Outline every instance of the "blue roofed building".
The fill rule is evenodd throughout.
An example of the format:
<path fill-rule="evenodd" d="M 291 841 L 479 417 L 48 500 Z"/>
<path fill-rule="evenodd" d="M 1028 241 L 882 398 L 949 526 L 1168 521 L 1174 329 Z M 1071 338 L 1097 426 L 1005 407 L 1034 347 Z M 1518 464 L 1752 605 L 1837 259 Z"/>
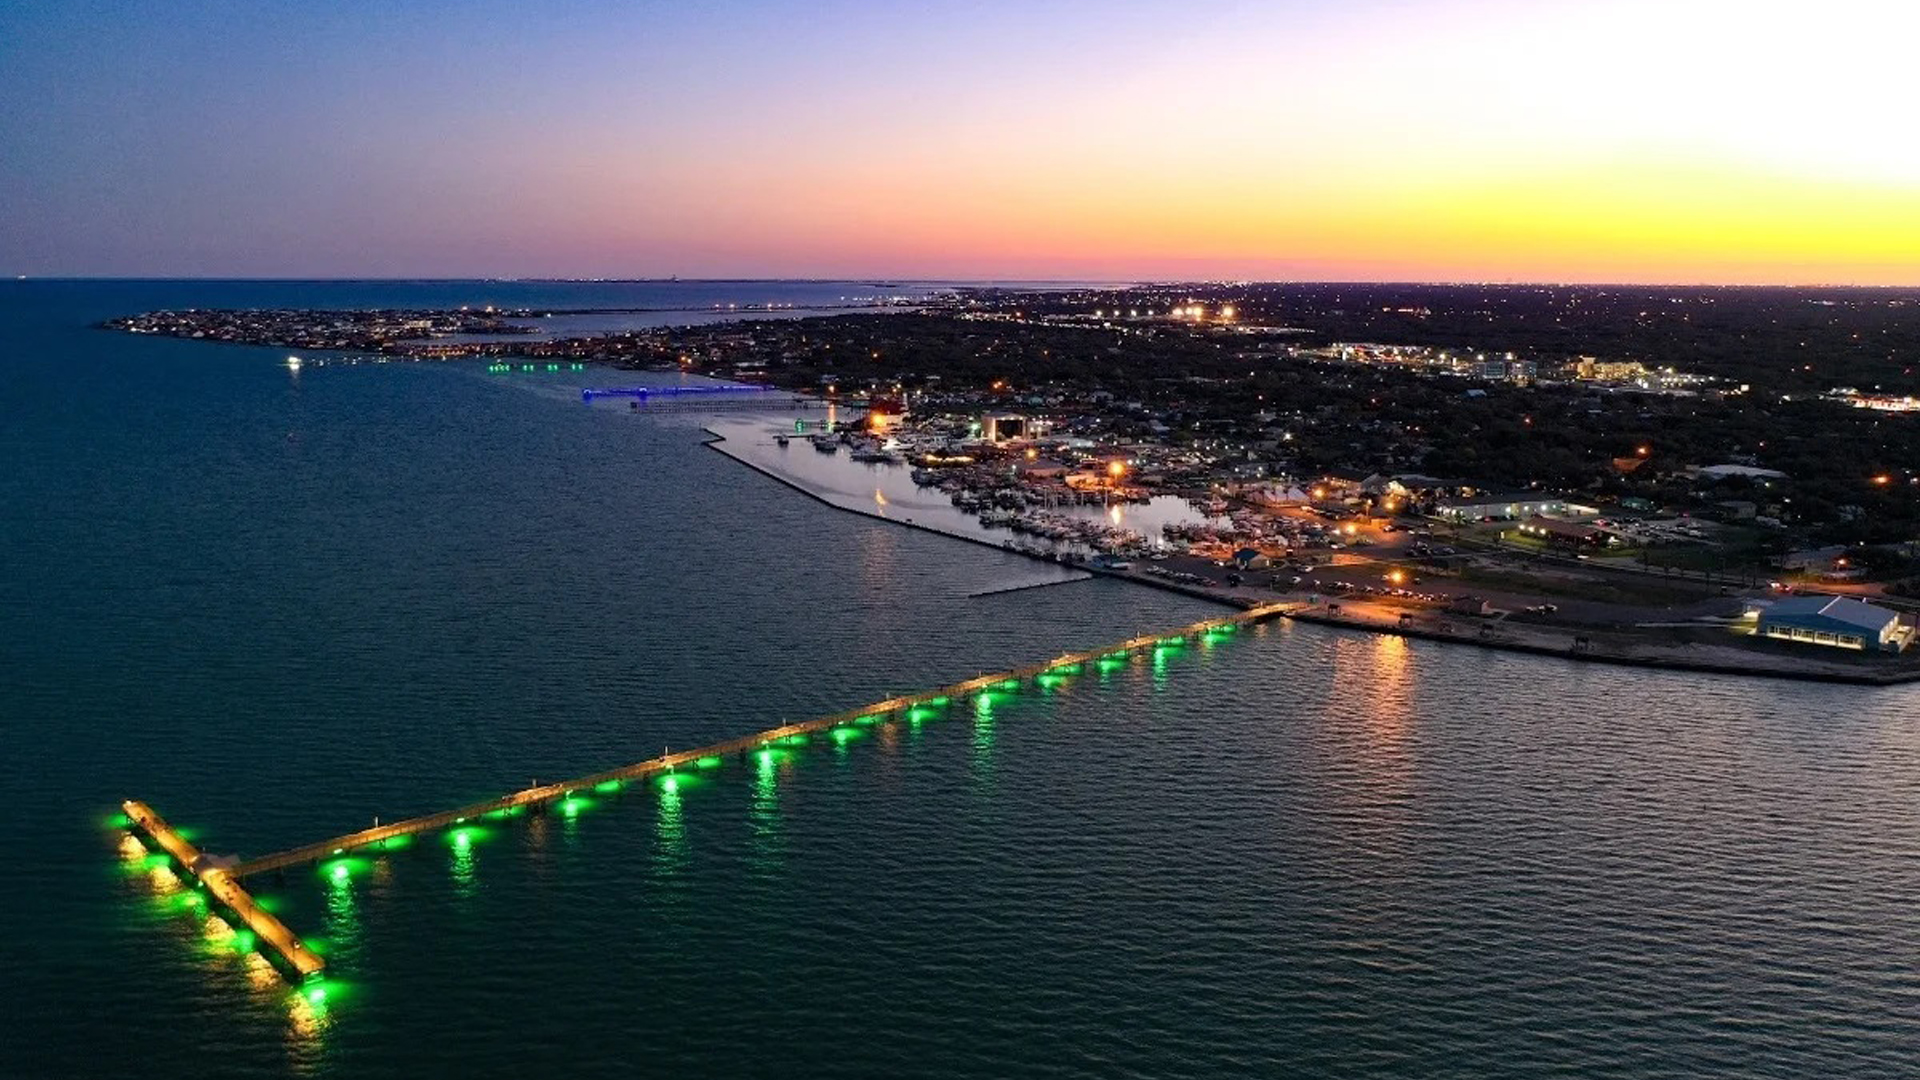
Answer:
<path fill-rule="evenodd" d="M 1757 608 L 1755 634 L 1769 638 L 1860 650 L 1901 651 L 1913 637 L 1910 628 L 1904 627 L 1895 611 L 1846 597 L 1822 596 L 1803 596 L 1784 599 Z"/>

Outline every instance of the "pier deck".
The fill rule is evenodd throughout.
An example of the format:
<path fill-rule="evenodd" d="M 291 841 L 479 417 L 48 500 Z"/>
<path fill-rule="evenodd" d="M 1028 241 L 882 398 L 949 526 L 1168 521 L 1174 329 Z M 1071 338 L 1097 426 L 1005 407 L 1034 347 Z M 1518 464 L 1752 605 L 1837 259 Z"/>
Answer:
<path fill-rule="evenodd" d="M 1269 604 L 1155 634 L 1143 635 L 1102 648 L 1065 654 L 1044 662 L 972 678 L 930 690 L 886 699 L 863 707 L 774 728 L 694 749 L 671 753 L 607 771 L 560 782 L 534 786 L 455 809 L 380 825 L 223 867 L 197 851 L 144 804 L 132 800 L 123 805 L 129 820 L 205 883 L 211 892 L 304 978 L 319 975 L 325 964 L 278 920 L 258 906 L 239 884 L 239 879 L 319 861 L 401 837 L 453 826 L 494 812 L 548 804 L 602 784 L 644 779 L 707 759 L 746 755 L 784 738 L 821 732 L 929 704 L 939 704 L 973 693 L 1041 677 L 1105 659 L 1280 617 L 1298 605 Z"/>
<path fill-rule="evenodd" d="M 122 808 L 132 826 L 145 834 L 183 867 L 205 885 L 214 900 L 242 921 L 258 940 L 271 947 L 301 979 L 314 979 L 324 973 L 325 963 L 278 919 L 263 909 L 239 883 L 232 872 L 198 850 L 144 803 L 128 799 Z"/>

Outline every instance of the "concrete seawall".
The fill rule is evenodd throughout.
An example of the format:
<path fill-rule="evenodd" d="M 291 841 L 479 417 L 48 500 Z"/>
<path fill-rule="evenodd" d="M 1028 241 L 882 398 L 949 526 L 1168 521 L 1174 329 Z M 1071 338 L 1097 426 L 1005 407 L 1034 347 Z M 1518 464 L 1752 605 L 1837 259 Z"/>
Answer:
<path fill-rule="evenodd" d="M 1753 657 L 1696 658 L 1676 653 L 1666 655 L 1626 654 L 1573 646 L 1572 641 L 1583 633 L 1575 628 L 1526 628 L 1530 632 L 1564 634 L 1570 642 L 1565 646 L 1515 638 L 1494 623 L 1476 624 L 1493 630 L 1493 636 L 1445 631 L 1416 624 L 1405 626 L 1327 610 L 1324 606 L 1304 606 L 1286 612 L 1287 619 L 1320 625 L 1583 662 L 1645 668 L 1870 686 L 1892 686 L 1920 681 L 1920 668 L 1889 672 L 1864 670 L 1856 672 L 1815 665 L 1816 661 L 1794 664 L 1791 658 Z"/>

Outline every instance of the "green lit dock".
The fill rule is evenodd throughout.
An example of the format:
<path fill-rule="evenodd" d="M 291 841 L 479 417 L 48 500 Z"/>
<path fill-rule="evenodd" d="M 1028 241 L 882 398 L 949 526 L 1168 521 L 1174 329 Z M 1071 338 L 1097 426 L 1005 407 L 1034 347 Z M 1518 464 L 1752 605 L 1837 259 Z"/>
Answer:
<path fill-rule="evenodd" d="M 1093 666 L 1105 672 L 1131 654 L 1181 648 L 1192 638 L 1228 635 L 1245 626 L 1278 618 L 1299 605 L 1271 604 L 1172 630 L 1136 637 L 1101 648 L 1066 654 L 1038 664 L 980 676 L 938 688 L 876 702 L 863 707 L 763 731 L 692 750 L 666 754 L 626 766 L 570 780 L 535 786 L 448 811 L 396 821 L 252 859 L 227 868 L 214 866 L 142 803 L 125 803 L 128 819 L 193 872 L 296 972 L 304 977 L 317 974 L 325 965 L 273 916 L 262 910 L 238 884 L 239 879 L 321 861 L 378 846 L 393 839 L 456 826 L 521 809 L 563 802 L 578 793 L 673 772 L 682 767 L 703 767 L 758 752 L 784 740 L 869 723 L 924 706 L 939 706 L 970 694 L 1014 688 L 1028 681 L 1050 687 Z"/>

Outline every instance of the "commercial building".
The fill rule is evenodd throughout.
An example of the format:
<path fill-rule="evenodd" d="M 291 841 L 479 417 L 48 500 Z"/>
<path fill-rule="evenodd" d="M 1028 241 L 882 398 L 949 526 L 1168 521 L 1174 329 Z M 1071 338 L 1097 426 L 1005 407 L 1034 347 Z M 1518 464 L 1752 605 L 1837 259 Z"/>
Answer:
<path fill-rule="evenodd" d="M 1611 534 L 1599 527 L 1572 521 L 1543 517 L 1535 515 L 1524 520 L 1518 528 L 1521 533 L 1544 540 L 1576 546 L 1595 546 L 1607 544 Z"/>
<path fill-rule="evenodd" d="M 1590 356 L 1577 357 L 1569 366 L 1570 372 L 1575 379 L 1586 381 L 1613 382 L 1629 382 L 1646 377 L 1647 371 L 1643 364 L 1636 361 L 1602 361 Z"/>
<path fill-rule="evenodd" d="M 1536 492 L 1488 493 L 1439 500 L 1434 511 L 1439 516 L 1458 521 L 1472 521 L 1522 518 L 1568 512 L 1565 499 Z"/>
<path fill-rule="evenodd" d="M 1897 612 L 1846 597 L 1805 596 L 1783 599 L 1756 609 L 1756 634 L 1764 637 L 1860 650 L 1901 651 L 1911 639 L 1911 631 L 1901 625 Z"/>

